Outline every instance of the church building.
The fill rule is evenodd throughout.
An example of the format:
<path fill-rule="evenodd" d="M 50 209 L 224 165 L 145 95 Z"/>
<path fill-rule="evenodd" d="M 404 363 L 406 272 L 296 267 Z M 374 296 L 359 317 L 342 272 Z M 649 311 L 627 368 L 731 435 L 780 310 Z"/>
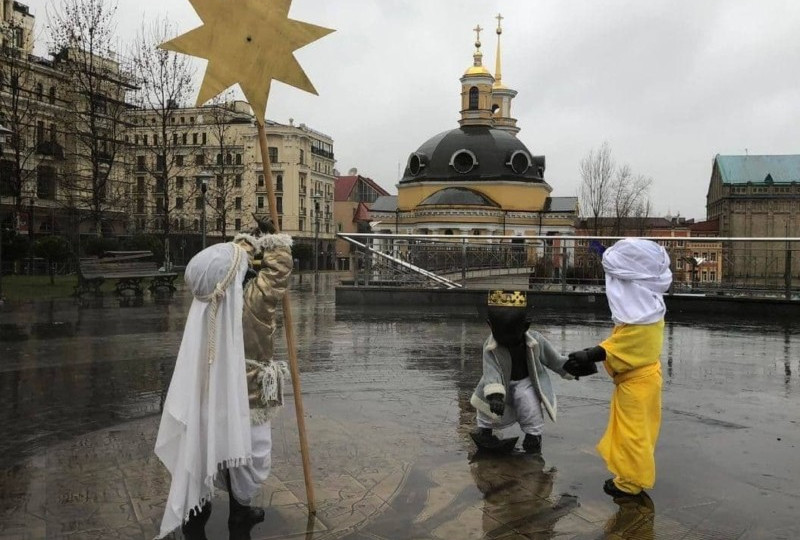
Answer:
<path fill-rule="evenodd" d="M 512 104 L 518 92 L 502 84 L 501 53 L 502 17 L 498 15 L 496 68 L 493 76 L 483 64 L 479 26 L 475 29 L 477 36 L 472 64 L 461 78 L 461 106 L 459 127 L 438 134 L 429 139 L 408 157 L 404 174 L 398 185 L 398 197 L 376 201 L 372 211 L 374 233 L 467 235 L 475 236 L 496 235 L 573 235 L 578 203 L 577 197 L 550 197 L 553 189 L 545 180 L 545 157 L 533 154 L 518 137 L 520 129 L 512 113 Z"/>

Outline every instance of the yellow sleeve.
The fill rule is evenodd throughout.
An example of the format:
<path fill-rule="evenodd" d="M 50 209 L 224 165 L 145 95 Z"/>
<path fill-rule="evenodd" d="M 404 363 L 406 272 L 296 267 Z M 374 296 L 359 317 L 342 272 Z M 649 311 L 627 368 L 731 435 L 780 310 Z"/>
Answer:
<path fill-rule="evenodd" d="M 610 374 L 617 374 L 658 362 L 660 358 L 663 342 L 664 319 L 650 325 L 635 325 L 623 324 L 615 326 L 610 337 L 599 345 L 606 350 L 606 367 Z"/>

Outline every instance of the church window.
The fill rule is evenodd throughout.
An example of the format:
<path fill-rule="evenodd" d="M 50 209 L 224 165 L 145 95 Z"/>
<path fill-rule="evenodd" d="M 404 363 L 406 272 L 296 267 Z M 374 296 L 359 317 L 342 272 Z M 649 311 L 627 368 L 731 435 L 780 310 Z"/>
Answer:
<path fill-rule="evenodd" d="M 417 153 L 413 153 L 409 158 L 408 163 L 408 168 L 411 175 L 415 176 L 419 175 L 426 164 L 425 161 L 426 161 L 425 156 Z"/>
<path fill-rule="evenodd" d="M 523 151 L 517 149 L 511 156 L 507 164 L 517 174 L 523 174 L 530 168 L 531 164 L 531 160 L 529 156 Z"/>
<path fill-rule="evenodd" d="M 471 87 L 469 91 L 469 110 L 477 110 L 479 107 L 479 91 L 477 87 Z"/>
<path fill-rule="evenodd" d="M 462 149 L 455 152 L 451 158 L 450 164 L 458 173 L 465 174 L 471 172 L 478 164 L 476 156 L 470 150 Z"/>

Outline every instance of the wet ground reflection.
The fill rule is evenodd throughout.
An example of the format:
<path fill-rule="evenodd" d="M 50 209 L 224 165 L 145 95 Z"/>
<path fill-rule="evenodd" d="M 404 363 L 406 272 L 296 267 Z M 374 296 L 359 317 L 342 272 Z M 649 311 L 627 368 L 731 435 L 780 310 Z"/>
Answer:
<path fill-rule="evenodd" d="M 558 381 L 560 423 L 545 426 L 544 460 L 523 455 L 491 459 L 475 456 L 467 434 L 475 420 L 468 399 L 479 376 L 481 344 L 489 329 L 476 310 L 447 310 L 335 308 L 334 277 L 325 275 L 316 286 L 312 280 L 295 281 L 292 294 L 299 357 L 313 440 L 325 442 L 315 448 L 314 457 L 321 483 L 330 482 L 330 498 L 364 488 L 341 487 L 343 470 L 352 476 L 353 486 L 385 486 L 380 494 L 351 505 L 368 516 L 342 538 L 431 538 L 573 537 L 650 538 L 654 530 L 688 532 L 698 527 L 713 537 L 759 537 L 760 532 L 791 528 L 800 498 L 800 473 L 795 466 L 799 409 L 800 327 L 773 321 L 670 317 L 664 343 L 664 425 L 659 450 L 660 470 L 667 471 L 657 487 L 659 515 L 651 501 L 611 503 L 598 490 L 606 474 L 592 449 L 604 426 L 611 383 L 600 375 L 576 382 Z M 149 454 L 160 404 L 172 373 L 189 299 L 180 292 L 171 304 L 122 308 L 110 299 L 99 307 L 79 308 L 69 301 L 4 307 L 0 314 L 0 471 L 27 467 L 25 459 L 60 443 L 138 419 L 144 454 Z M 610 332 L 609 319 L 598 315 L 536 311 L 533 326 L 563 351 L 594 345 Z M 303 497 L 293 456 L 275 466 L 286 485 L 270 487 Z M 291 457 L 294 437 L 290 414 L 277 429 L 276 448 Z M 76 452 L 65 464 L 84 467 L 80 457 L 101 451 L 90 447 Z M 159 493 L 163 486 L 147 482 L 142 492 Z M 147 463 L 148 470 L 163 476 L 157 463 Z M 286 352 L 282 339 L 276 343 L 278 355 Z M 8 487 L 0 477 L 0 499 Z"/>
<path fill-rule="evenodd" d="M 122 309 L 110 298 L 102 308 L 79 309 L 69 301 L 24 305 L 0 311 L 0 427 L 6 435 L 0 447 L 6 462 L 15 460 L 52 441 L 129 419 L 156 413 L 171 374 L 189 300 L 180 294 L 171 304 Z M 334 308 L 332 276 L 323 276 L 317 288 L 308 275 L 302 284 L 296 281 L 293 294 L 301 369 L 318 392 L 340 387 L 344 379 L 367 385 L 427 385 L 433 390 L 449 382 L 460 392 L 470 392 L 478 375 L 480 348 L 488 329 L 476 310 L 362 309 Z M 725 387 L 728 392 L 763 392 L 793 396 L 797 388 L 797 374 L 800 370 L 800 328 L 773 322 L 747 322 L 671 317 L 666 330 L 664 356 L 666 384 L 698 389 L 708 385 Z M 603 316 L 536 311 L 534 326 L 563 351 L 595 344 L 607 334 L 610 324 Z M 423 374 L 427 380 L 411 380 L 413 371 Z"/>

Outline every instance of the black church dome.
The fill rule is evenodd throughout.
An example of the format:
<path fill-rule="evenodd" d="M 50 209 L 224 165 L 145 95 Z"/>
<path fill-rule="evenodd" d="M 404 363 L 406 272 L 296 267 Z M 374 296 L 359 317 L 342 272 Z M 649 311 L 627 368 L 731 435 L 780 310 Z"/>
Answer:
<path fill-rule="evenodd" d="M 427 141 L 409 157 L 401 184 L 425 181 L 444 181 L 451 180 L 460 182 L 502 180 L 511 180 L 535 183 L 544 183 L 545 160 L 543 156 L 533 156 L 524 144 L 515 136 L 507 131 L 483 126 L 464 126 L 437 135 Z"/>

